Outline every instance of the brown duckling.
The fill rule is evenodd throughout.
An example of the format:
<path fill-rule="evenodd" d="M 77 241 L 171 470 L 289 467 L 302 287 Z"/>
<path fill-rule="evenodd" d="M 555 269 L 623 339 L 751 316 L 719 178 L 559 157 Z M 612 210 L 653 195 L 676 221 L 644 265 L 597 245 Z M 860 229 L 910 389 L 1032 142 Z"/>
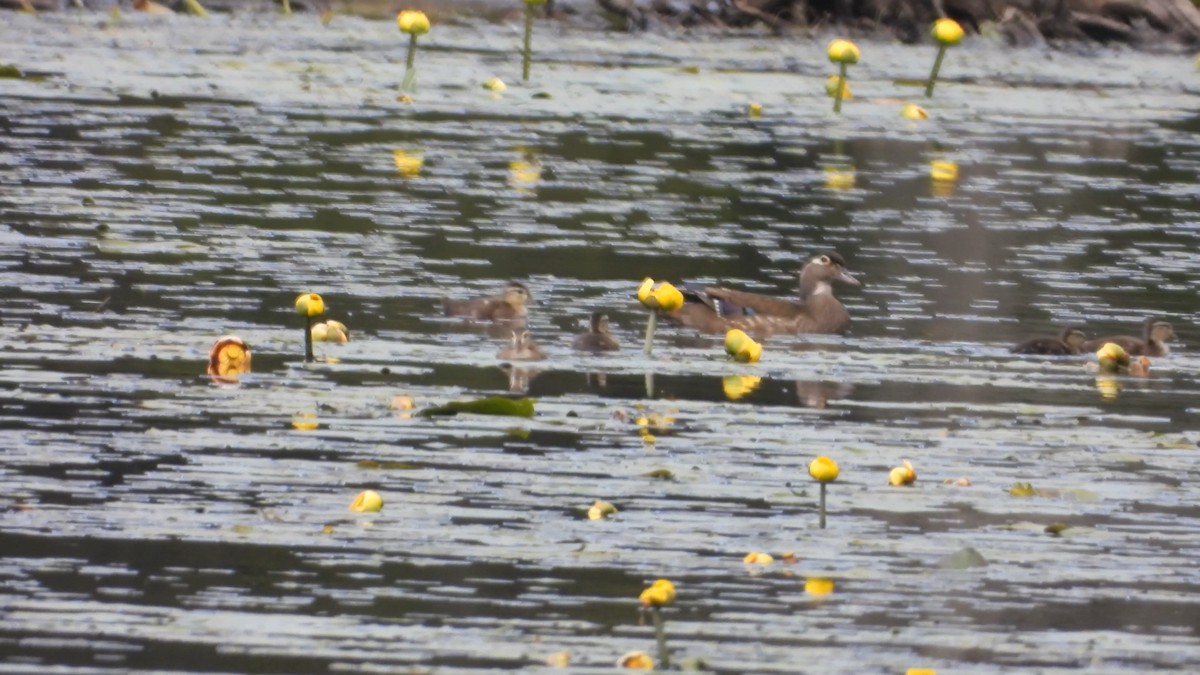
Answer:
<path fill-rule="evenodd" d="M 1027 340 L 1012 347 L 1010 351 L 1016 354 L 1066 355 L 1082 354 L 1085 350 L 1086 335 L 1077 328 L 1068 326 L 1056 337 L 1040 337 Z"/>
<path fill-rule="evenodd" d="M 860 282 L 847 273 L 844 259 L 836 252 L 826 252 L 812 257 L 799 272 L 798 299 L 789 299 L 719 287 L 707 287 L 701 290 L 685 292 L 685 306 L 667 316 L 679 323 L 708 332 L 723 333 L 735 327 L 752 334 L 763 335 L 779 333 L 813 333 L 836 334 L 847 332 L 850 324 L 850 317 L 844 305 L 834 297 L 832 282 L 837 281 L 853 286 L 861 286 Z"/>
<path fill-rule="evenodd" d="M 1122 335 L 1099 338 L 1085 342 L 1083 346 L 1086 351 L 1095 351 L 1101 348 L 1107 343 L 1116 343 L 1131 356 L 1145 355 L 1150 356 L 1166 356 L 1170 351 L 1167 342 L 1176 337 L 1172 325 L 1167 321 L 1152 319 L 1145 320 L 1142 338 Z"/>
<path fill-rule="evenodd" d="M 592 313 L 590 321 L 590 330 L 577 334 L 572 345 L 574 350 L 595 352 L 610 351 L 619 351 L 619 344 L 610 331 L 607 314 L 597 311 Z"/>
<path fill-rule="evenodd" d="M 526 304 L 531 296 L 527 287 L 517 282 L 510 282 L 500 295 L 459 300 L 441 298 L 446 316 L 461 316 L 483 321 L 506 321 L 524 318 L 527 314 Z"/>
<path fill-rule="evenodd" d="M 525 361 L 542 360 L 546 358 L 544 353 L 536 343 L 534 343 L 528 331 L 524 330 L 513 330 L 510 345 L 500 350 L 497 354 L 498 358 L 506 360 L 521 360 Z"/>

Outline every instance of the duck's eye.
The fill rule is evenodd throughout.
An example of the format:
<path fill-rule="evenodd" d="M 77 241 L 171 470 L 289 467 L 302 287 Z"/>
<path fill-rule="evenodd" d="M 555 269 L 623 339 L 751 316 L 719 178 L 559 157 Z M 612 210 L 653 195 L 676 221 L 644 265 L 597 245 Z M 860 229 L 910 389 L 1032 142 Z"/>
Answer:
<path fill-rule="evenodd" d="M 821 255 L 818 259 L 819 264 L 825 265 L 829 265 L 831 262 L 830 258 L 826 255 Z"/>

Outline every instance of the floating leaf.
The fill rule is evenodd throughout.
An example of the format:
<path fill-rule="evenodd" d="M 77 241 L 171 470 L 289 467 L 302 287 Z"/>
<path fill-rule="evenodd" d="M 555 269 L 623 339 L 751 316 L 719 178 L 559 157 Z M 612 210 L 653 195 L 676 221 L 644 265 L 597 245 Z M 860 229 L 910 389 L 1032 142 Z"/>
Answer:
<path fill-rule="evenodd" d="M 15 79 L 20 79 L 24 77 L 23 73 L 17 66 L 9 64 L 0 64 L 0 78 Z"/>
<path fill-rule="evenodd" d="M 1062 532 L 1070 528 L 1071 526 L 1064 523 L 1053 523 L 1045 527 L 1045 532 L 1053 536 L 1060 536 Z"/>
<path fill-rule="evenodd" d="M 648 472 L 642 475 L 648 477 L 663 480 L 673 480 L 674 478 L 673 472 L 668 469 L 660 468 Z"/>
<path fill-rule="evenodd" d="M 988 566 L 988 561 L 977 550 L 971 547 L 966 547 L 944 558 L 937 564 L 939 568 L 953 570 L 961 570 L 970 568 Z"/>
<path fill-rule="evenodd" d="M 450 402 L 444 405 L 424 409 L 420 413 L 423 417 L 444 416 L 452 416 L 461 413 L 526 417 L 534 417 L 534 400 L 526 398 L 512 399 L 498 396 L 494 396 L 478 400 Z"/>

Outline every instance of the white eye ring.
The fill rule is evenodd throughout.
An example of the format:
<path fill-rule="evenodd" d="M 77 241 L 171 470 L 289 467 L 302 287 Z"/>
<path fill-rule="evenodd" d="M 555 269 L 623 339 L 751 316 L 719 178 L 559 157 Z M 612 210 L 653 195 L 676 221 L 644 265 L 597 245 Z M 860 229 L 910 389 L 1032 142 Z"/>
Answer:
<path fill-rule="evenodd" d="M 830 258 L 826 255 L 822 255 L 818 258 L 818 262 L 823 265 L 829 265 L 831 262 Z"/>

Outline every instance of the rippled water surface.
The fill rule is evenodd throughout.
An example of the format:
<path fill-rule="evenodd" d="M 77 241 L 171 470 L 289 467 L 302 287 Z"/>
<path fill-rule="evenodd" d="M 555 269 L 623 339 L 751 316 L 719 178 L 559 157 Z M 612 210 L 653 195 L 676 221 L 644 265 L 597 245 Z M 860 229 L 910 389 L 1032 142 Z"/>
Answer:
<path fill-rule="evenodd" d="M 421 45 L 414 101 L 398 101 L 404 50 L 392 23 L 338 19 L 324 29 L 313 19 L 6 16 L 0 30 L 0 62 L 20 65 L 27 78 L 0 81 L 0 326 L 0 672 L 476 672 L 533 668 L 566 651 L 576 672 L 605 671 L 627 650 L 656 651 L 652 626 L 638 624 L 637 594 L 653 578 L 672 578 L 680 594 L 664 615 L 674 663 L 717 672 L 897 673 L 918 665 L 949 673 L 1189 670 L 1200 668 L 1200 471 L 1197 467 L 1197 291 L 1200 286 L 1200 85 L 1187 57 L 1007 50 L 974 41 L 950 54 L 927 122 L 898 117 L 933 57 L 932 49 L 865 43 L 843 117 L 829 114 L 821 41 L 580 33 L 539 24 L 533 81 L 520 85 L 516 25 L 439 24 Z M 640 278 L 717 280 L 783 296 L 809 254 L 829 247 L 843 254 L 864 288 L 838 290 L 855 318 L 851 335 L 771 338 L 760 365 L 727 364 L 716 337 L 663 326 L 650 359 L 637 348 L 646 316 L 632 298 Z M 1180 338 L 1146 378 L 1097 379 L 1082 359 L 1012 358 L 1009 344 L 1075 322 L 1094 335 L 1135 332 L 1149 315 L 1171 320 Z M 439 316 L 439 298 L 491 293 L 513 278 L 532 289 L 531 331 L 550 356 L 532 372 L 501 369 L 495 332 Z M 515 390 L 536 399 L 535 418 L 424 418 L 391 404 L 406 395 L 418 408 Z M 317 291 L 354 336 L 347 346 L 318 345 L 322 362 L 306 366 L 294 297 Z M 240 334 L 254 349 L 254 372 L 234 386 L 203 376 L 209 346 L 223 333 Z M 609 312 L 624 350 L 603 358 L 571 352 L 570 340 L 596 308 Z M 826 530 L 817 529 L 816 492 L 804 468 L 819 453 L 839 461 Z M 381 514 L 351 514 L 346 505 L 367 487 L 384 495 Z M 912 488 L 888 488 L 887 471 L 909 459 L 920 477 Z M 588 521 L 586 509 L 599 498 L 620 509 L 609 521 Z M 932 182 L 931 161 L 957 162 L 957 181 Z M 740 399 L 723 386 L 730 375 L 762 378 Z M 833 579 L 832 594 L 805 592 L 807 579 Z M 772 566 L 745 566 L 749 551 L 775 554 Z M 492 75 L 510 82 L 501 95 L 480 87 Z M 637 417 L 651 418 L 652 443 L 640 436 Z M 1014 483 L 1032 483 L 1034 496 L 1011 496 Z"/>

